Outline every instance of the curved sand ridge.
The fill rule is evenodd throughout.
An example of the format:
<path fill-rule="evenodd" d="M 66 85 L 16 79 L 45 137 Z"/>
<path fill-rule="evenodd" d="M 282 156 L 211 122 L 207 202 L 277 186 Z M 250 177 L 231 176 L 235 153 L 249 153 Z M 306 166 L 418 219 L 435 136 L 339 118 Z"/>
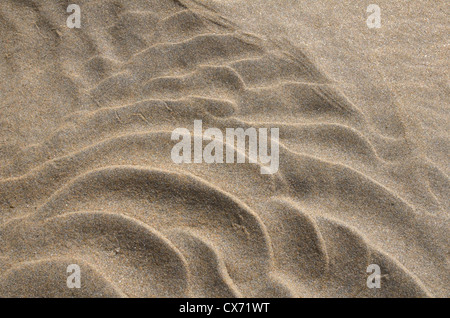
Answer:
<path fill-rule="evenodd" d="M 13 14 L 14 10 L 30 11 L 38 26 L 36 30 L 53 58 L 58 83 L 46 93 L 71 102 L 64 120 L 57 129 L 50 129 L 42 140 L 14 151 L 14 160 L 2 157 L 0 174 L 0 296 L 209 297 L 354 297 L 449 296 L 448 238 L 449 178 L 431 162 L 417 157 L 407 139 L 386 138 L 375 133 L 361 110 L 338 91 L 338 84 L 330 82 L 301 49 L 293 47 L 286 41 L 268 41 L 255 35 L 242 34 L 232 23 L 210 10 L 190 1 L 78 1 L 83 10 L 83 27 L 78 30 L 61 31 L 59 26 L 66 21 L 65 4 L 25 0 L 4 2 L 1 14 L 11 30 L 19 30 L 20 22 Z M 183 126 L 192 130 L 193 120 L 203 119 L 203 126 L 221 128 L 280 127 L 280 169 L 275 175 L 261 175 L 258 164 L 174 164 L 170 158 L 172 130 Z M 66 288 L 68 264 L 79 264 L 82 270 L 82 289 Z M 368 264 L 379 264 L 383 275 L 381 289 L 367 289 Z M 13 70 L 24 70 L 27 62 L 12 58 L 8 62 Z"/>

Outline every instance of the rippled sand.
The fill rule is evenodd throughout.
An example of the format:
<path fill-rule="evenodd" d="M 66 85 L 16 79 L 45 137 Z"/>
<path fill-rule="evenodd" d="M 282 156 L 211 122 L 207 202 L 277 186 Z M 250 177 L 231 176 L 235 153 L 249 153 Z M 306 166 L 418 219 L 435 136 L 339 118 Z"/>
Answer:
<path fill-rule="evenodd" d="M 421 95 L 444 115 L 419 110 L 419 98 L 408 98 L 409 85 L 393 79 L 397 73 L 381 61 L 385 82 L 374 74 L 357 72 L 359 53 L 335 46 L 325 55 L 327 43 L 334 43 L 329 34 L 305 34 L 304 47 L 293 35 L 276 37 L 276 29 L 266 33 L 260 21 L 252 31 L 243 18 L 256 8 L 265 13 L 260 4 L 249 10 L 237 1 L 206 6 L 189 0 L 77 1 L 82 9 L 82 29 L 66 28 L 68 1 L 3 0 L 0 5 L 1 46 L 0 51 L 0 201 L 0 297 L 364 297 L 449 297 L 449 251 L 448 104 L 449 90 L 447 82 L 435 74 L 437 90 L 423 82 Z M 275 175 L 262 175 L 259 164 L 174 164 L 171 158 L 171 131 L 184 126 L 192 130 L 194 120 L 203 120 L 203 128 L 280 128 L 280 168 Z M 66 285 L 67 265 L 79 264 L 82 274 L 82 289 L 69 289 Z M 379 264 L 382 275 L 380 290 L 366 287 L 368 265 Z M 416 107 L 429 126 L 407 114 Z M 338 53 L 346 56 L 334 64 L 330 62 Z M 386 90 L 399 97 L 394 102 L 386 96 Z M 273 0 L 271 6 L 281 8 L 281 2 Z M 298 14 L 308 18 L 306 7 Z"/>

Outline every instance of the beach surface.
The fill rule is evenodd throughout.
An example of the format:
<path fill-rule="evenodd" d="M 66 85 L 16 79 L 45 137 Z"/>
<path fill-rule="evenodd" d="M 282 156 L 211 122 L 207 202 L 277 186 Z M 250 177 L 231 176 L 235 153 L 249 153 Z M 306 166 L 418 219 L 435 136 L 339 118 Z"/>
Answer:
<path fill-rule="evenodd" d="M 383 21 L 380 29 L 367 28 L 367 1 L 245 0 L 77 0 L 81 10 L 81 28 L 66 27 L 68 1 L 4 0 L 0 3 L 0 262 L 0 297 L 450 297 L 449 234 L 450 189 L 449 86 L 449 9 L 445 1 L 377 0 Z M 248 163 L 250 154 L 245 152 L 246 163 L 174 163 L 171 153 L 175 143 L 171 132 L 182 127 L 193 132 L 195 120 L 202 120 L 203 128 L 279 129 L 279 168 L 274 174 L 263 174 L 262 162 Z M 81 270 L 81 288 L 68 288 L 68 266 L 75 264 Z M 381 269 L 380 288 L 368 288 L 371 264 Z"/>

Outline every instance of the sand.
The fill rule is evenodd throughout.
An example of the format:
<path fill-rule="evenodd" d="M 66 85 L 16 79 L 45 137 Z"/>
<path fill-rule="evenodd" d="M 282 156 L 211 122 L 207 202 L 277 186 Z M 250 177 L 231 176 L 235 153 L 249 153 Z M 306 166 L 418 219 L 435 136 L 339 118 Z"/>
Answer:
<path fill-rule="evenodd" d="M 365 1 L 301 1 L 275 0 L 265 1 L 119 0 L 77 1 L 82 11 L 82 28 L 68 29 L 66 7 L 74 1 L 3 0 L 0 5 L 0 55 L 0 297 L 450 297 L 449 252 L 449 148 L 448 9 L 444 1 L 376 1 L 383 11 L 382 29 L 367 29 Z M 203 120 L 203 128 L 279 128 L 279 170 L 273 174 L 260 174 L 261 163 L 209 163 L 175 164 L 171 157 L 173 129 L 193 127 L 194 120 Z M 67 267 L 73 263 L 81 268 L 81 288 L 67 287 Z M 381 288 L 367 288 L 368 266 L 374 264 L 381 268 Z"/>

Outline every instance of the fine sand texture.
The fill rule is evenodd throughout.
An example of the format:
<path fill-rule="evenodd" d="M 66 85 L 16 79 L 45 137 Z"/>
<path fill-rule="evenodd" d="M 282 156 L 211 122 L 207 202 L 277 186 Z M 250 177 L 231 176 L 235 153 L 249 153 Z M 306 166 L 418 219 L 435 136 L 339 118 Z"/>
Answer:
<path fill-rule="evenodd" d="M 450 30 L 439 0 L 424 13 L 437 23 L 424 24 L 433 36 L 413 37 L 415 50 L 448 50 L 421 62 L 412 50 L 390 39 L 395 37 L 385 30 L 381 41 L 365 25 L 365 7 L 357 14 L 350 0 L 334 7 L 329 1 L 316 1 L 300 10 L 286 1 L 100 0 L 1 0 L 0 5 L 0 293 L 0 297 L 450 297 L 449 238 L 449 113 L 448 48 L 441 36 Z M 173 129 L 186 127 L 192 132 L 194 120 L 203 120 L 203 128 L 279 128 L 279 172 L 261 175 L 259 163 L 175 164 L 171 157 Z M 81 7 L 81 29 L 66 27 L 68 5 L 75 2 Z M 381 288 L 367 288 L 367 267 L 373 263 L 381 267 Z M 75 263 L 81 268 L 81 288 L 67 288 L 67 267 Z M 361 31 L 345 31 L 357 17 L 361 19 Z M 348 8 L 348 21 L 334 29 Z M 395 18 L 390 14 L 383 29 L 389 30 Z M 366 49 L 364 38 L 371 37 L 375 46 Z M 331 14 L 320 19 L 322 9 Z M 401 41 L 406 32 L 395 35 Z"/>

